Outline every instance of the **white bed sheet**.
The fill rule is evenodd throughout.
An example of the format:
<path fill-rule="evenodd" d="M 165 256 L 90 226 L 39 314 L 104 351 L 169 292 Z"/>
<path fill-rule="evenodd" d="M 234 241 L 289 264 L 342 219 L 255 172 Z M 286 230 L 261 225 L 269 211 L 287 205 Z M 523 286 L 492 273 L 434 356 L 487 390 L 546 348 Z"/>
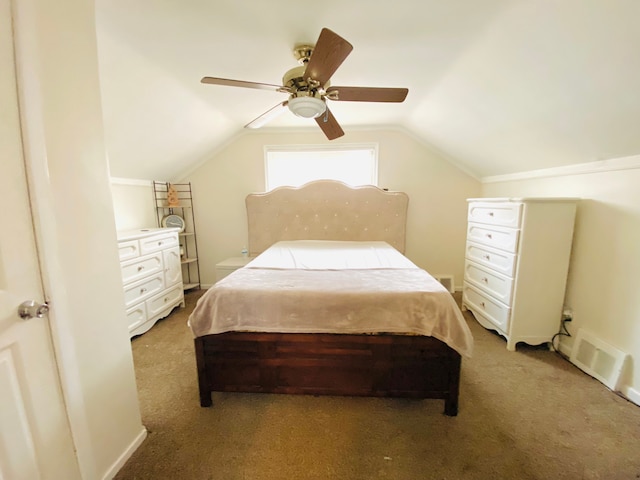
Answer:
<path fill-rule="evenodd" d="M 195 336 L 235 331 L 299 333 L 382 333 L 426 335 L 436 337 L 466 357 L 472 356 L 473 339 L 467 324 L 452 296 L 441 284 L 425 271 L 419 268 L 391 246 L 382 242 L 292 241 L 279 242 L 245 266 L 224 278 L 209 289 L 199 300 L 189 319 L 189 324 Z"/>
<path fill-rule="evenodd" d="M 329 270 L 362 269 L 395 269 L 418 268 L 415 264 L 386 242 L 380 241 L 335 241 L 313 240 L 300 240 L 296 241 L 279 241 L 248 264 L 248 268 L 292 269 Z"/>

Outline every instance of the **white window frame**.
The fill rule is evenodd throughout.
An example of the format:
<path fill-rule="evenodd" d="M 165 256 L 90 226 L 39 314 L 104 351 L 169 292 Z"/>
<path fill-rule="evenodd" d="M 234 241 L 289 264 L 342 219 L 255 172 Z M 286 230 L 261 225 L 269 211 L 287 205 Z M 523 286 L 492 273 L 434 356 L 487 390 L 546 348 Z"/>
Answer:
<path fill-rule="evenodd" d="M 269 172 L 269 154 L 275 152 L 297 152 L 303 155 L 307 153 L 317 154 L 319 152 L 346 152 L 356 150 L 369 150 L 372 152 L 373 160 L 372 170 L 370 176 L 366 182 L 358 185 L 378 185 L 378 143 L 364 143 L 362 144 L 317 145 L 265 145 L 264 153 L 265 191 L 269 191 L 281 185 L 270 185 Z M 340 178 L 329 176 L 329 178 L 344 181 Z M 300 186 L 298 185 L 289 185 L 292 186 Z M 312 181 L 313 179 L 307 180 Z"/>

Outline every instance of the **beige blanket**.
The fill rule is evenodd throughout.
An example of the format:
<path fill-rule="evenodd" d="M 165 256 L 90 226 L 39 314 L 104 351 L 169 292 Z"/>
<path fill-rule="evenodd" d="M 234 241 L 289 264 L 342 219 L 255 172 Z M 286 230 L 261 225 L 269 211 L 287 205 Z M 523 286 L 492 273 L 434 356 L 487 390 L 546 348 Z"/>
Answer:
<path fill-rule="evenodd" d="M 412 334 L 432 336 L 444 342 L 467 358 L 472 354 L 473 340 L 469 329 L 451 294 L 433 277 L 409 262 L 408 268 L 375 267 L 323 270 L 299 268 L 272 268 L 252 266 L 252 261 L 247 267 L 237 270 L 214 285 L 200 298 L 188 321 L 195 336 L 235 331 L 302 333 L 379 333 Z"/>

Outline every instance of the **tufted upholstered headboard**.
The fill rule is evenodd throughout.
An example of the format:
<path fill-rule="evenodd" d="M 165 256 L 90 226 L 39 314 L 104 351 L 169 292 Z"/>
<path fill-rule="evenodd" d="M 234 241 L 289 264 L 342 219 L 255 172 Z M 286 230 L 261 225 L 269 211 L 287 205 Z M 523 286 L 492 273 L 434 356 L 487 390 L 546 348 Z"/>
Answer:
<path fill-rule="evenodd" d="M 374 186 L 351 187 L 341 182 L 330 180 L 317 180 L 298 187 L 279 187 L 269 192 L 250 194 L 246 197 L 249 255 L 254 256 L 259 254 L 279 240 L 342 240 L 365 241 L 385 241 L 404 254 L 405 247 L 405 234 L 408 199 L 407 194 L 402 192 L 388 192 Z"/>

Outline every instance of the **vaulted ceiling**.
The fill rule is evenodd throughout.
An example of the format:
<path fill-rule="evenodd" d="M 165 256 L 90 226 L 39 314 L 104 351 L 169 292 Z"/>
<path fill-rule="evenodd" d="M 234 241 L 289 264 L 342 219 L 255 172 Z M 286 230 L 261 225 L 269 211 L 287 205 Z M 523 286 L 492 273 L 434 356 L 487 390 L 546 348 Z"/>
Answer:
<path fill-rule="evenodd" d="M 334 85 L 409 87 L 408 97 L 403 104 L 332 102 L 330 108 L 347 133 L 342 140 L 348 142 L 350 128 L 402 127 L 479 178 L 640 154 L 640 0 L 398 0 L 387 2 L 368 0 L 326 0 L 322 2 L 189 0 L 96 0 L 97 29 L 105 134 L 113 177 L 170 179 L 211 155 L 243 131 L 243 126 L 287 97 L 277 92 L 200 84 L 205 75 L 280 85 L 283 73 L 298 64 L 291 53 L 295 44 L 315 41 L 324 26 L 348 40 L 355 48 L 331 79 Z M 318 128 L 313 120 L 300 119 L 287 112 L 264 127 L 278 129 Z"/>

